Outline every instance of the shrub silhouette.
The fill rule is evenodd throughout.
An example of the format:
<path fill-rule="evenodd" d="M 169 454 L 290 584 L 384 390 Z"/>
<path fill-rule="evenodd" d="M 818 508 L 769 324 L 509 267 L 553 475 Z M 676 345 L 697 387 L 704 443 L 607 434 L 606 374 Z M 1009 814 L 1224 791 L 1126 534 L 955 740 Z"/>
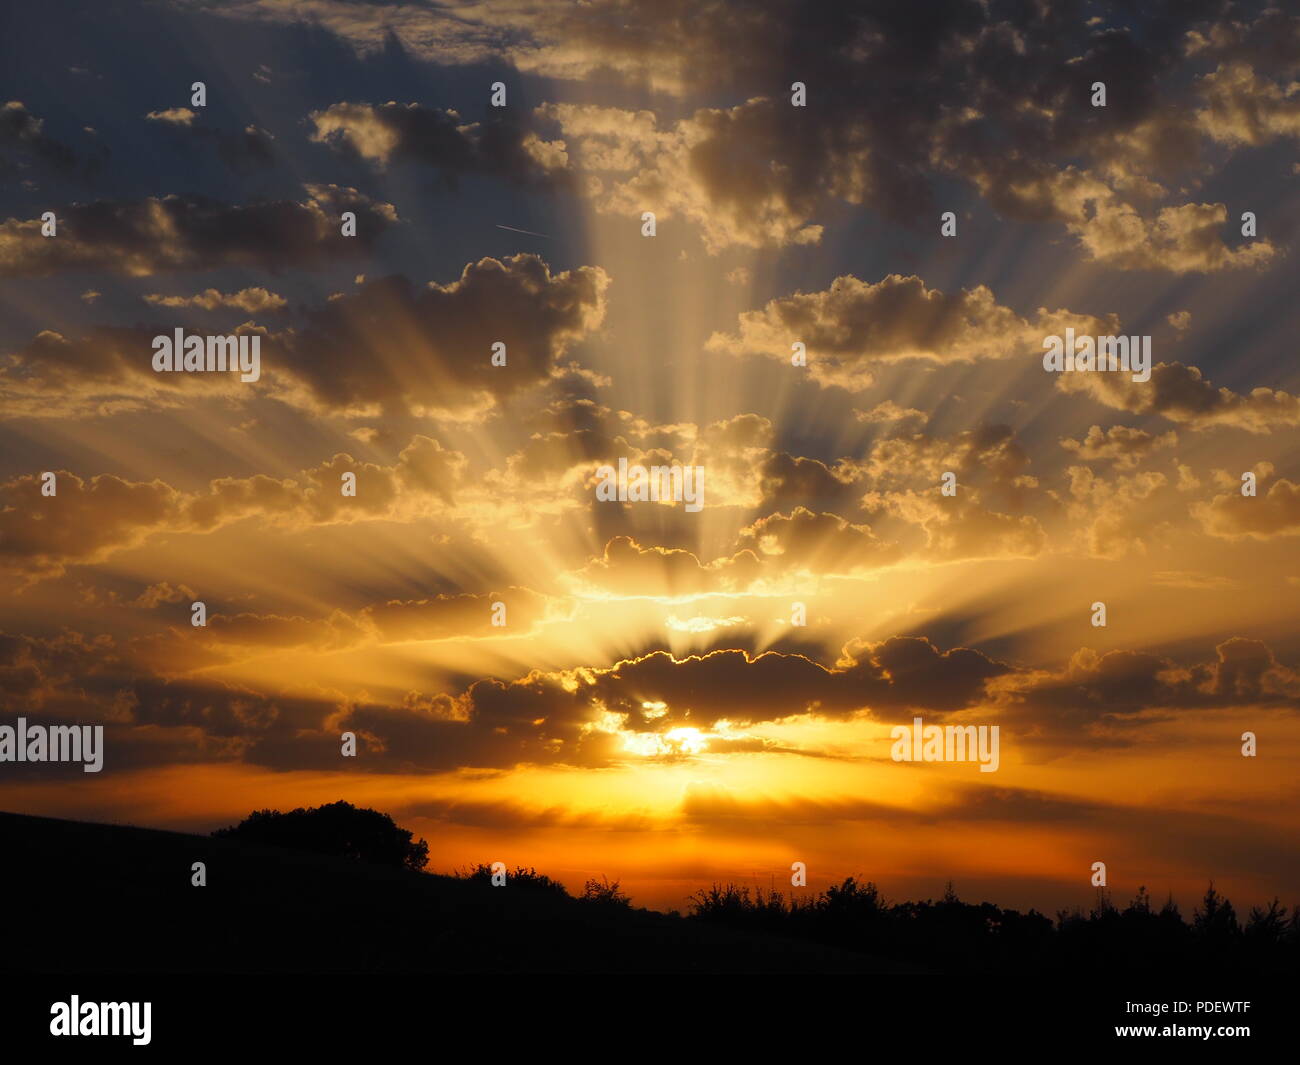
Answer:
<path fill-rule="evenodd" d="M 827 943 L 847 949 L 911 961 L 949 971 L 1035 970 L 1060 972 L 1169 971 L 1183 970 L 1294 973 L 1300 960 L 1300 910 L 1289 910 L 1276 899 L 1266 908 L 1253 908 L 1243 930 L 1230 903 L 1210 886 L 1190 925 L 1184 921 L 1172 897 L 1157 912 L 1144 886 L 1123 911 L 1101 890 L 1090 910 L 1062 911 L 1055 922 L 1034 910 L 1024 913 L 992 905 L 961 902 L 950 884 L 940 901 L 887 903 L 872 883 L 861 884 L 851 877 L 819 894 L 787 899 L 779 892 L 753 892 L 746 886 L 715 884 L 690 896 L 689 919 Z"/>
<path fill-rule="evenodd" d="M 214 837 L 290 848 L 350 858 L 375 864 L 421 871 L 428 862 L 428 845 L 424 840 L 414 841 L 411 832 L 398 827 L 388 815 L 366 808 L 356 808 L 344 800 L 314 808 L 297 808 L 287 813 L 269 809 L 255 811 L 237 825 L 215 831 Z"/>
<path fill-rule="evenodd" d="M 629 897 L 620 890 L 620 882 L 616 880 L 611 882 L 603 875 L 600 880 L 588 879 L 585 884 L 583 894 L 579 897 L 581 901 L 598 905 L 607 906 L 630 907 L 631 901 Z"/>
<path fill-rule="evenodd" d="M 512 871 L 507 872 L 506 886 L 529 891 L 551 894 L 568 898 L 568 892 L 562 884 L 539 872 L 532 868 L 517 867 Z M 477 884 L 490 885 L 493 873 L 491 865 L 487 863 L 480 863 L 466 871 L 457 870 L 454 876 Z"/>

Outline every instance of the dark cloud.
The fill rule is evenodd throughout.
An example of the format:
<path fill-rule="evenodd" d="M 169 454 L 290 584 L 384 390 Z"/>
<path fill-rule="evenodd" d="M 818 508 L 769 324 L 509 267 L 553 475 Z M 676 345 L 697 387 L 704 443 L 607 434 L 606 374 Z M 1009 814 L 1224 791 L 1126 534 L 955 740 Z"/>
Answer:
<path fill-rule="evenodd" d="M 589 335 L 603 321 L 608 275 L 598 267 L 584 266 L 556 274 L 536 255 L 522 254 L 503 260 L 485 258 L 467 265 L 457 281 L 418 287 L 399 275 L 365 284 L 357 293 L 336 298 L 312 313 L 303 331 L 275 336 L 270 358 L 307 386 L 314 401 L 333 411 L 374 407 L 402 414 L 418 408 L 457 408 L 501 397 L 546 379 L 570 344 Z M 506 344 L 507 366 L 492 365 L 493 343 Z"/>
<path fill-rule="evenodd" d="M 855 490 L 856 481 L 861 475 L 861 470 L 853 464 L 844 462 L 831 466 L 819 460 L 782 452 L 772 452 L 762 466 L 760 472 L 761 508 L 766 512 L 789 510 L 797 505 L 816 510 L 825 509 L 835 510 L 849 506 L 861 490 Z"/>
<path fill-rule="evenodd" d="M 937 216 L 934 185 L 946 177 L 971 184 L 1007 217 L 1063 224 L 1091 257 L 1123 268 L 1206 271 L 1267 263 L 1277 251 L 1266 239 L 1234 250 L 1222 240 L 1223 205 L 1160 203 L 1171 196 L 1160 180 L 1195 181 L 1206 169 L 1201 142 L 1258 145 L 1296 132 L 1295 104 L 1285 91 L 1296 48 L 1275 48 L 1274 81 L 1246 66 L 1227 77 L 1214 66 L 1234 48 L 1207 21 L 1227 3 L 1161 4 L 1126 13 L 1121 24 L 1089 24 L 1087 5 L 953 2 L 916 9 L 877 4 L 807 5 L 778 1 L 679 16 L 673 4 L 620 9 L 620 20 L 640 28 L 640 50 L 626 37 L 595 30 L 596 18 L 571 18 L 571 33 L 588 40 L 588 73 L 611 72 L 684 94 L 700 92 L 746 98 L 731 109 L 704 108 L 669 125 L 649 113 L 557 104 L 541 110 L 558 123 L 578 168 L 602 176 L 598 204 L 622 213 L 638 202 L 667 216 L 683 214 L 699 227 L 709 249 L 818 241 L 823 229 L 815 222 L 831 199 L 863 204 L 913 227 Z M 1300 40 L 1300 20 L 1267 13 L 1258 20 L 1289 41 Z M 785 94 L 795 80 L 807 84 L 807 108 L 792 107 Z M 1091 106 L 1092 85 L 1108 85 L 1107 107 Z M 535 30 L 543 41 L 556 29 L 543 18 Z M 524 58 L 516 48 L 517 61 L 546 65 L 547 55 Z M 1227 136 L 1245 125 L 1251 137 Z M 1197 82 L 1192 70 L 1214 72 Z"/>
<path fill-rule="evenodd" d="M 414 103 L 403 105 L 393 102 L 377 105 L 342 102 L 308 116 L 315 130 L 311 137 L 383 169 L 392 163 L 417 163 L 437 168 L 450 185 L 464 175 L 490 175 L 525 184 L 554 185 L 565 181 L 567 160 L 562 143 L 546 142 L 522 124 L 509 109 L 496 110 L 485 122 L 465 122 L 455 110 L 441 110 Z"/>
<path fill-rule="evenodd" d="M 400 274 L 364 284 L 357 292 L 339 296 L 307 311 L 306 325 L 273 333 L 249 321 L 235 331 L 262 333 L 259 383 L 247 383 L 234 373 L 174 374 L 154 372 L 152 338 L 170 334 L 175 326 L 94 327 L 74 339 L 48 329 L 0 363 L 0 404 L 9 415 L 48 416 L 63 413 L 128 409 L 159 403 L 172 405 L 193 394 L 217 395 L 231 401 L 249 401 L 265 391 L 290 404 L 356 414 L 401 413 L 481 407 L 548 380 L 571 345 L 590 336 L 603 321 L 609 277 L 601 268 L 584 266 L 556 274 L 536 255 L 520 254 L 504 260 L 485 258 L 467 265 L 455 282 L 418 287 Z M 151 303 L 273 309 L 275 297 L 261 289 L 248 289 L 228 297 L 213 289 L 189 300 L 149 296 Z M 493 365 L 494 343 L 506 344 L 506 366 Z M 273 254 L 288 255 L 292 249 L 280 246 Z"/>
<path fill-rule="evenodd" d="M 147 113 L 145 118 L 171 131 L 171 135 L 182 145 L 190 141 L 202 141 L 214 145 L 218 155 L 231 170 L 242 173 L 251 170 L 273 166 L 275 162 L 274 137 L 266 130 L 250 123 L 237 132 L 208 126 L 202 119 L 200 113 L 185 106 Z"/>
<path fill-rule="evenodd" d="M 808 713 L 842 717 L 864 709 L 888 719 L 905 716 L 909 710 L 925 708 L 940 712 L 957 711 L 982 698 L 985 681 L 1010 669 L 974 650 L 959 648 L 943 653 L 922 637 L 896 637 L 877 644 L 850 644 L 839 664 L 830 668 L 798 655 L 767 653 L 752 658 L 741 651 L 725 650 L 679 660 L 666 653 L 656 653 L 597 672 L 590 688 L 607 708 L 639 716 L 646 701 L 667 703 L 667 713 L 653 722 L 658 731 L 684 725 L 711 726 L 724 719 L 745 724 Z"/>
<path fill-rule="evenodd" d="M 209 132 L 203 126 L 196 129 L 196 135 L 211 136 L 215 143 L 219 157 L 234 171 L 239 172 L 273 167 L 276 159 L 274 138 L 268 131 L 250 123 L 238 132 L 218 131 Z"/>
<path fill-rule="evenodd" d="M 1000 717 L 1028 739 L 1086 741 L 1090 738 L 1105 741 L 1108 736 L 1128 743 L 1127 730 L 1141 724 L 1138 716 L 1154 710 L 1156 720 L 1170 712 L 1221 709 L 1244 706 L 1300 709 L 1300 674 L 1278 661 L 1270 647 L 1259 641 L 1236 636 L 1217 645 L 1214 660 L 1184 666 L 1151 652 L 1119 650 L 1099 654 L 1089 649 L 1079 650 L 1061 671 L 1025 671 L 1002 679 L 994 685 Z"/>
<path fill-rule="evenodd" d="M 654 112 L 576 104 L 543 104 L 532 121 L 557 124 L 562 142 L 507 126 L 502 132 L 423 105 L 340 103 L 313 115 L 318 139 L 338 140 L 375 163 L 417 157 L 450 173 L 575 174 L 606 211 L 688 218 L 711 250 L 817 242 L 824 232 L 819 218 L 832 200 L 863 204 L 909 226 L 935 224 L 935 188 L 950 179 L 969 184 L 1005 216 L 1063 225 L 1090 257 L 1126 269 L 1210 271 L 1268 263 L 1278 250 L 1265 239 L 1231 249 L 1215 226 L 1223 204 L 1178 203 L 1220 157 L 1201 146 L 1256 146 L 1297 133 L 1295 101 L 1287 88 L 1300 64 L 1300 17 L 1256 4 L 1234 5 L 1225 0 L 1166 0 L 1102 14 L 1085 3 L 1031 4 L 1013 0 L 944 0 L 921 7 L 857 0 L 831 5 L 775 0 L 742 5 L 597 1 L 574 8 L 553 4 L 503 10 L 481 5 L 418 7 L 333 0 L 324 4 L 251 2 L 222 14 L 322 25 L 369 54 L 397 42 L 441 65 L 507 61 L 525 74 L 590 83 L 615 83 L 673 97 L 737 101 L 731 106 L 702 107 L 663 122 Z M 807 107 L 792 107 L 788 95 L 795 81 L 807 85 Z M 1092 84 L 1107 84 L 1107 107 L 1091 106 Z"/>
<path fill-rule="evenodd" d="M 0 225 L 0 277 L 27 277 L 79 271 L 104 272 L 137 277 L 162 273 L 234 266 L 276 271 L 291 267 L 310 268 L 368 254 L 378 236 L 398 219 L 394 208 L 337 185 L 307 185 L 305 201 L 255 201 L 239 206 L 200 196 L 169 195 L 132 201 L 98 201 L 56 209 L 58 236 L 42 238 L 40 220 L 20 221 L 11 218 Z M 356 214 L 356 237 L 343 237 L 341 216 L 346 210 Z"/>
<path fill-rule="evenodd" d="M 430 438 L 418 435 L 401 451 L 391 467 L 359 461 L 344 453 L 291 479 L 278 479 L 259 474 L 243 478 L 217 478 L 200 491 L 183 492 L 161 481 L 135 482 L 104 474 L 86 480 L 66 470 L 55 471 L 55 495 L 42 495 L 43 478 L 33 473 L 0 483 L 0 568 L 36 577 L 60 574 L 67 565 L 92 563 L 163 532 L 210 532 L 238 520 L 255 517 L 272 524 L 305 525 L 384 518 L 412 512 L 424 514 L 453 502 L 453 493 L 464 466 L 464 457 Z M 343 472 L 356 474 L 357 494 L 346 498 L 340 491 Z"/>
<path fill-rule="evenodd" d="M 43 133 L 44 120 L 33 114 L 22 102 L 11 100 L 0 106 L 0 170 L 5 169 L 5 161 L 10 166 L 16 166 L 14 160 L 35 164 L 60 172 L 70 172 L 76 164 L 76 156 L 72 149 Z"/>
<path fill-rule="evenodd" d="M 1255 433 L 1265 433 L 1277 428 L 1300 426 L 1300 397 L 1282 390 L 1258 387 L 1243 395 L 1224 387 L 1214 387 L 1198 367 L 1175 363 L 1156 363 L 1147 382 L 1133 382 L 1130 375 L 1119 373 L 1068 372 L 1058 375 L 1057 387 L 1065 392 L 1083 394 L 1107 406 L 1135 414 L 1157 414 L 1194 430 L 1226 425 Z"/>
<path fill-rule="evenodd" d="M 968 647 L 941 651 L 924 637 L 900 636 L 877 642 L 851 641 L 832 667 L 799 654 L 721 650 L 680 659 L 660 650 L 607 667 L 556 673 L 534 672 L 515 680 L 482 679 L 455 695 L 411 693 L 390 703 L 268 693 L 196 677 L 159 677 L 111 638 L 68 633 L 45 639 L 0 634 L 0 710 L 82 723 L 106 722 L 121 736 L 159 729 L 191 740 L 185 760 L 238 759 L 285 769 L 335 766 L 341 731 L 357 732 L 368 771 L 469 768 L 507 769 L 521 764 L 607 765 L 629 758 L 622 739 L 629 733 L 672 738 L 673 730 L 689 726 L 706 732 L 726 720 L 734 729 L 805 715 L 845 718 L 864 711 L 883 721 L 905 721 L 918 712 L 937 720 L 979 705 L 1020 744 L 1127 744 L 1133 728 L 1167 719 L 1172 713 L 1247 706 L 1300 709 L 1300 677 L 1259 641 L 1235 637 L 1218 645 L 1214 660 L 1187 666 L 1141 651 L 1079 652 L 1061 672 L 1015 669 Z M 789 751 L 758 736 L 710 737 L 709 750 Z M 991 818 L 1020 816 L 996 803 Z M 667 743 L 665 756 L 682 756 Z"/>
<path fill-rule="evenodd" d="M 1082 333 L 1093 332 L 1098 319 L 1065 311 L 1039 310 L 1032 322 L 997 302 L 992 291 L 983 285 L 949 294 L 929 287 L 918 277 L 892 274 L 873 284 L 849 275 L 837 277 L 827 289 L 817 292 L 802 292 L 769 301 L 762 309 L 742 313 L 735 334 L 713 333 L 706 345 L 707 350 L 735 354 L 760 354 L 789 365 L 794 342 L 804 343 L 810 375 L 821 384 L 861 390 L 871 385 L 880 366 L 903 359 L 920 359 L 942 363 L 969 362 L 978 359 L 1005 359 L 1041 351 L 1042 337 L 1073 327 Z"/>
<path fill-rule="evenodd" d="M 142 541 L 151 532 L 178 518 L 182 495 L 163 482 L 131 482 L 107 474 L 84 480 L 64 470 L 56 473 L 56 495 L 42 496 L 42 479 L 34 474 L 0 484 L 0 562 L 5 568 L 33 573 L 57 573 L 70 561 L 91 561 Z"/>

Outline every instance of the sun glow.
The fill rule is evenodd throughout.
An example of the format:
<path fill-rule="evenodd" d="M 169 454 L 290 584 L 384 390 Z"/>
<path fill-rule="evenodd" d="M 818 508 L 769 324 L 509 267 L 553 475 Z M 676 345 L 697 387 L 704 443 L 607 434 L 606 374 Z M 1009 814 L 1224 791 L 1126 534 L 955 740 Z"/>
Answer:
<path fill-rule="evenodd" d="M 708 747 L 708 737 L 697 728 L 687 726 L 672 729 L 663 733 L 641 732 L 625 733 L 623 737 L 623 749 L 631 753 L 645 757 L 658 757 L 702 754 Z"/>

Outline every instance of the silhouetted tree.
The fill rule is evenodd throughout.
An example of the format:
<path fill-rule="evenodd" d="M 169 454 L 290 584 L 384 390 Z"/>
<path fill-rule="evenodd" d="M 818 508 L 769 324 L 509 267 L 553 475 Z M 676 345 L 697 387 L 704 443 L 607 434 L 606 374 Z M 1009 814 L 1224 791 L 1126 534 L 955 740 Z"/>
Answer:
<path fill-rule="evenodd" d="M 1137 919 L 1145 919 L 1152 916 L 1151 901 L 1147 888 L 1143 885 L 1139 887 L 1138 893 L 1123 912 L 1124 917 Z"/>
<path fill-rule="evenodd" d="M 1288 912 L 1287 908 L 1280 905 L 1280 900 L 1275 897 L 1270 903 L 1267 909 L 1252 907 L 1247 925 L 1244 931 L 1245 938 L 1254 945 L 1267 946 L 1279 945 L 1284 942 L 1290 923 L 1287 918 Z"/>
<path fill-rule="evenodd" d="M 398 827 L 388 815 L 366 808 L 356 808 L 344 800 L 314 808 L 297 808 L 287 813 L 269 809 L 254 812 L 237 825 L 215 831 L 212 836 L 345 857 L 376 864 L 399 867 L 417 871 L 422 870 L 428 861 L 428 845 L 424 840 L 414 841 L 411 832 Z"/>
<path fill-rule="evenodd" d="M 1194 911 L 1193 932 L 1198 938 L 1210 943 L 1225 943 L 1236 939 L 1241 933 L 1234 909 L 1230 901 L 1218 894 L 1211 880 L 1200 907 Z"/>

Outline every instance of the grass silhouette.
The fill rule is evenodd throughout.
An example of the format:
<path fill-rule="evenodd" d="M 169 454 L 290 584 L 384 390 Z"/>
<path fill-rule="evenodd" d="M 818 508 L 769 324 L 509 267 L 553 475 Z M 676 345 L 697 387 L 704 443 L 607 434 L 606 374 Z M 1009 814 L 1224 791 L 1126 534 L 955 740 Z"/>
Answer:
<path fill-rule="evenodd" d="M 1264 908 L 1254 907 L 1242 926 L 1230 901 L 1219 894 L 1211 882 L 1190 923 L 1185 921 L 1172 897 L 1157 911 L 1144 886 L 1124 909 L 1118 909 L 1103 890 L 1091 910 L 1060 911 L 1054 921 L 1033 909 L 1025 913 L 987 903 L 961 902 L 951 884 L 940 901 L 886 903 L 875 884 L 850 877 L 820 893 L 787 897 L 779 891 L 764 892 L 736 884 L 714 885 L 691 896 L 690 919 L 715 925 L 827 943 L 884 957 L 902 958 L 941 970 L 1011 970 L 1040 969 L 1076 973 L 1121 969 L 1127 972 L 1295 973 L 1300 967 L 1300 907 L 1286 908 L 1275 898 Z"/>

